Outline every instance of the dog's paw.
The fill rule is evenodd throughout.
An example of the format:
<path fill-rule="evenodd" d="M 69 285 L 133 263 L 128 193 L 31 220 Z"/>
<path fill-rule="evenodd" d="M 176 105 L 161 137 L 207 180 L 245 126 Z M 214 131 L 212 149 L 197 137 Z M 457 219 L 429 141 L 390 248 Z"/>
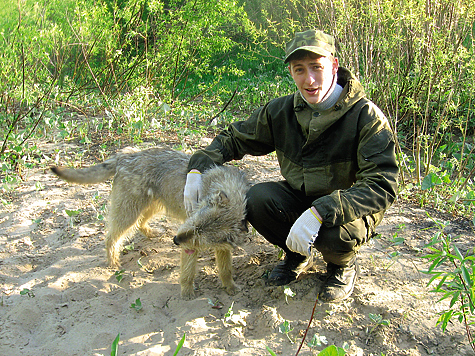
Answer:
<path fill-rule="evenodd" d="M 195 293 L 193 287 L 189 288 L 182 288 L 181 291 L 181 296 L 183 300 L 191 300 L 195 299 Z"/>
<path fill-rule="evenodd" d="M 157 229 L 147 226 L 145 227 L 143 226 L 139 228 L 140 232 L 145 236 L 151 239 L 159 237 L 162 235 L 163 235 L 164 231 L 163 229 Z"/>
<path fill-rule="evenodd" d="M 233 281 L 233 283 L 227 286 L 224 286 L 226 293 L 230 295 L 234 295 L 240 291 L 241 289 L 241 287 L 236 284 Z"/>

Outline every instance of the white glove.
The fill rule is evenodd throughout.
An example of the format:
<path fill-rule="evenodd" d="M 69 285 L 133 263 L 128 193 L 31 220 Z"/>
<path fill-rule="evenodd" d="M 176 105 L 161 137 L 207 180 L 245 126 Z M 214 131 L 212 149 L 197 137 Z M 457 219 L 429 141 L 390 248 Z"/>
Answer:
<path fill-rule="evenodd" d="M 311 253 L 311 247 L 316 239 L 322 223 L 320 219 L 315 212 L 310 208 L 305 211 L 294 223 L 290 231 L 285 244 L 293 251 L 309 257 Z"/>
<path fill-rule="evenodd" d="M 187 175 L 186 181 L 184 189 L 184 203 L 185 209 L 188 215 L 192 213 L 197 207 L 200 199 L 201 194 L 202 182 L 202 178 L 201 173 L 197 170 L 191 170 Z"/>

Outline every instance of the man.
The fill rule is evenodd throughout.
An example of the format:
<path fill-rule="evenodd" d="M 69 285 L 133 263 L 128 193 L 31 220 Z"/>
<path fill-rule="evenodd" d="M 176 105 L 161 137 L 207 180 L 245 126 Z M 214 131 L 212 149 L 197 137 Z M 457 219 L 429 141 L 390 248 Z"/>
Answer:
<path fill-rule="evenodd" d="M 384 212 L 396 198 L 398 169 L 395 154 L 395 143 L 389 123 L 381 111 L 366 98 L 362 86 L 348 70 L 338 66 L 333 37 L 316 29 L 297 33 L 294 39 L 287 44 L 285 61 L 298 89 L 296 93 L 275 99 L 255 111 L 248 120 L 234 123 L 218 135 L 206 149 L 197 151 L 190 160 L 184 195 L 186 208 L 191 211 L 199 199 L 200 173 L 211 166 L 242 158 L 245 154 L 262 155 L 275 151 L 284 181 L 255 184 L 248 192 L 247 217 L 252 226 L 265 238 L 285 251 L 285 259 L 278 264 L 268 276 L 268 285 L 283 285 L 292 282 L 307 265 L 313 248 L 319 251 L 327 265 L 327 279 L 319 296 L 321 300 L 332 302 L 344 300 L 351 295 L 358 275 L 357 250 L 373 236 L 375 227 L 380 223 Z"/>

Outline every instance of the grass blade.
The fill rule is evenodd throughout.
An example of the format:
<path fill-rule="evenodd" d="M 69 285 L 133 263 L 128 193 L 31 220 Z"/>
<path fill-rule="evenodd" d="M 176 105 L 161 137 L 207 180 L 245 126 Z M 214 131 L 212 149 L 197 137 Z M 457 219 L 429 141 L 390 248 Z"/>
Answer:
<path fill-rule="evenodd" d="M 118 345 L 120 338 L 120 332 L 115 339 L 112 344 L 111 351 L 111 356 L 117 356 L 118 354 Z"/>
<path fill-rule="evenodd" d="M 186 335 L 186 334 L 185 332 L 182 338 L 178 344 L 176 349 L 173 355 L 174 356 L 176 356 L 180 350 L 183 346 L 185 341 Z"/>

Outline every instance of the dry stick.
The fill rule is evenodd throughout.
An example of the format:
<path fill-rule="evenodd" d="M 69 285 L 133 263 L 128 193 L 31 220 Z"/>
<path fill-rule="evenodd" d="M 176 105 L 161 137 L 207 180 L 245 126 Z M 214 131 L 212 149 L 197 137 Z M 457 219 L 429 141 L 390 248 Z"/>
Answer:
<path fill-rule="evenodd" d="M 86 64 L 93 79 L 96 84 L 96 85 L 108 106 L 110 106 L 109 101 L 104 91 L 94 73 L 89 63 L 88 58 L 89 53 L 86 53 L 84 44 L 72 25 L 69 21 L 69 18 L 68 21 L 69 25 L 75 36 L 78 40 L 81 47 L 81 51 L 83 55 L 85 64 Z M 98 40 L 100 38 L 99 37 L 95 38 L 95 39 L 92 48 Z M 112 111 L 112 115 L 114 115 Z"/>
<path fill-rule="evenodd" d="M 179 46 L 177 48 L 176 53 L 176 57 L 174 71 L 173 79 L 172 94 L 172 98 L 176 97 L 175 96 L 175 91 L 177 83 L 178 70 L 178 66 L 182 48 L 185 36 L 185 32 L 183 30 L 181 37 Z M 188 24 L 189 21 L 187 20 L 182 27 L 182 29 L 186 28 Z M 197 0 L 195 0 L 192 7 L 192 10 L 194 10 L 197 2 Z"/>
<path fill-rule="evenodd" d="M 0 150 L 0 154 L 2 154 L 6 151 L 7 145 L 8 140 L 11 134 L 14 130 L 17 124 L 21 121 L 32 112 L 34 108 L 39 108 L 40 104 L 45 98 L 49 96 L 54 87 L 54 83 L 57 81 L 59 74 L 59 70 L 53 79 L 49 88 L 47 92 L 43 94 L 40 98 L 37 99 L 35 104 L 27 110 L 27 112 L 23 114 L 21 113 L 21 109 L 16 118 L 12 122 L 8 131 L 6 135 L 2 146 Z M 21 147 L 32 134 L 38 125 L 44 114 L 44 109 L 39 118 L 30 132 L 25 139 L 21 143 L 20 145 Z M 25 66 L 24 61 L 21 65 Z M 23 80 L 24 82 L 24 77 Z"/>
<path fill-rule="evenodd" d="M 209 126 L 213 121 L 215 119 L 222 113 L 223 113 L 232 101 L 234 98 L 237 92 L 238 88 L 238 86 L 237 86 L 233 93 L 233 94 L 229 100 L 219 113 L 214 116 L 207 122 L 207 126 Z"/>
<path fill-rule="evenodd" d="M 312 313 L 310 319 L 304 334 L 303 338 L 299 347 L 296 354 L 294 355 L 296 356 L 298 355 L 302 347 L 305 340 L 313 318 L 316 307 L 318 300 L 318 294 L 312 311 Z"/>
<path fill-rule="evenodd" d="M 469 157 L 466 159 L 464 159 L 464 150 L 467 134 L 467 128 L 470 117 L 470 115 L 472 104 L 472 99 L 470 96 L 469 101 L 467 113 L 467 118 L 465 122 L 465 126 L 463 130 L 463 140 L 461 150 L 461 156 L 460 160 L 461 164 L 455 180 L 454 179 L 454 184 L 462 178 L 463 171 L 464 171 L 469 162 L 469 159 L 475 149 L 473 146 L 467 156 Z"/>
<path fill-rule="evenodd" d="M 20 146 L 24 146 L 23 145 L 31 136 L 36 129 L 43 117 L 46 110 L 43 106 L 43 109 L 39 117 L 36 121 L 33 127 L 30 131 L 29 133 L 20 144 Z M 48 91 L 42 96 L 41 100 L 42 100 L 48 97 L 51 93 L 54 87 L 54 85 L 57 81 L 59 77 L 60 70 L 58 70 L 52 81 Z M 39 102 L 36 103 L 39 104 Z"/>
<path fill-rule="evenodd" d="M 22 60 L 22 102 L 25 98 L 25 64 L 24 47 L 22 42 L 21 46 Z"/>

